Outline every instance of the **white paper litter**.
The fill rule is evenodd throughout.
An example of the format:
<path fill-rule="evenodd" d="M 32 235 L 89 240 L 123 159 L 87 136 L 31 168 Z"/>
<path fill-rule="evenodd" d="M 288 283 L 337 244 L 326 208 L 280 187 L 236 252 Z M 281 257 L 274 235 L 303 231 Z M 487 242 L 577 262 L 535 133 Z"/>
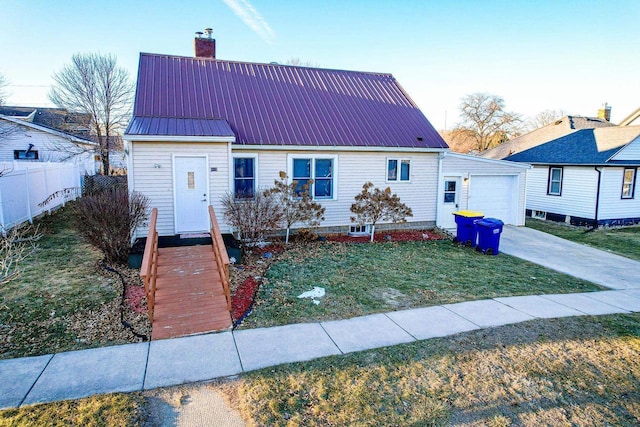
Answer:
<path fill-rule="evenodd" d="M 299 295 L 298 298 L 311 298 L 313 303 L 319 306 L 320 302 L 319 298 L 321 298 L 325 296 L 325 289 L 320 287 L 314 287 L 313 290 L 307 291 Z"/>

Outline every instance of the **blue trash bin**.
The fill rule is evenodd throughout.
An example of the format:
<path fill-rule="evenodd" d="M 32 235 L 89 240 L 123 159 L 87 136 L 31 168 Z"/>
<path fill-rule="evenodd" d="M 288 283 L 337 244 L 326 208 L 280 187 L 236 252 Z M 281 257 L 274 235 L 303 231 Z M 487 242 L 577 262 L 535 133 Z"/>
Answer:
<path fill-rule="evenodd" d="M 476 247 L 477 234 L 475 222 L 484 216 L 482 212 L 464 210 L 462 211 L 454 212 L 455 220 L 457 227 L 455 241 L 467 246 Z"/>
<path fill-rule="evenodd" d="M 485 218 L 475 221 L 478 237 L 478 243 L 476 249 L 486 254 L 498 255 L 499 249 L 500 236 L 502 232 L 504 223 L 501 220 L 493 218 Z"/>

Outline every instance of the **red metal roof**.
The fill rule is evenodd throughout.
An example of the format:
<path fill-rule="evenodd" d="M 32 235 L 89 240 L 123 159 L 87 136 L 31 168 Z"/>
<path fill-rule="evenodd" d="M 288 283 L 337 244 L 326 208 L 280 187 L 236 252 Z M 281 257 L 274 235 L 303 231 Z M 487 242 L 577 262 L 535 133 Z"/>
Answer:
<path fill-rule="evenodd" d="M 212 59 L 169 56 L 142 53 L 140 60 L 133 119 L 126 134 L 145 132 L 155 136 L 161 130 L 172 136 L 185 135 L 175 119 L 182 119 L 184 127 L 194 128 L 203 123 L 218 123 L 215 119 L 226 120 L 236 137 L 236 144 L 335 146 L 448 148 L 445 142 L 405 92 L 392 75 L 269 64 L 247 63 Z M 207 129 L 200 125 L 200 132 L 225 132 L 226 130 Z"/>
<path fill-rule="evenodd" d="M 179 118 L 171 117 L 152 117 L 134 116 L 129 125 L 126 132 L 128 135 L 169 136 L 212 136 L 233 137 L 234 133 L 226 120 L 222 119 Z"/>

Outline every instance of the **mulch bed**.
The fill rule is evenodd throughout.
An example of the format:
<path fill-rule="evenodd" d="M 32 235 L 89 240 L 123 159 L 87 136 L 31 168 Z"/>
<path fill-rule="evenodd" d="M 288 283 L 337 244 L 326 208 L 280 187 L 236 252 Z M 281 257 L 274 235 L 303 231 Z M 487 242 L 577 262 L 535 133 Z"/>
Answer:
<path fill-rule="evenodd" d="M 403 231 L 376 231 L 374 238 L 374 242 L 386 242 L 390 241 L 397 242 L 413 241 L 432 240 L 441 240 L 449 238 L 446 235 L 432 230 L 405 230 Z M 327 237 L 327 240 L 334 242 L 351 243 L 366 243 L 370 242 L 370 236 L 365 236 L 332 235 Z"/>

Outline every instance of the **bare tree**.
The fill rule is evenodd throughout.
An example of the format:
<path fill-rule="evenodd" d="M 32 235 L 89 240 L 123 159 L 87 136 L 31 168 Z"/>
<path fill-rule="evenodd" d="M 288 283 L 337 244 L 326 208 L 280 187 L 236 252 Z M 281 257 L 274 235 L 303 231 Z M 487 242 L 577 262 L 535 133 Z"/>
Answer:
<path fill-rule="evenodd" d="M 305 67 L 318 68 L 319 64 L 311 62 L 311 61 L 302 60 L 298 57 L 293 57 L 288 59 L 287 59 L 284 64 L 287 65 Z"/>
<path fill-rule="evenodd" d="M 42 237 L 37 228 L 30 225 L 23 226 L 17 225 L 7 230 L 3 229 L 0 235 L 0 285 L 4 285 L 18 277 L 20 273 L 20 268 L 26 258 L 32 254 L 37 250 L 38 246 L 37 242 Z"/>
<path fill-rule="evenodd" d="M 504 101 L 501 97 L 485 93 L 475 93 L 463 97 L 459 106 L 461 121 L 455 129 L 473 138 L 477 142 L 477 151 L 483 151 L 499 144 L 515 136 L 519 135 L 520 131 L 520 124 L 521 120 L 519 114 L 508 112 L 504 110 Z"/>
<path fill-rule="evenodd" d="M 555 122 L 566 114 L 561 110 L 552 110 L 548 109 L 538 113 L 534 116 L 528 119 L 525 125 L 525 130 L 529 132 L 545 126 Z"/>
<path fill-rule="evenodd" d="M 127 71 L 123 68 L 117 65 L 115 56 L 95 54 L 74 54 L 71 63 L 53 75 L 55 84 L 49 95 L 50 100 L 59 107 L 65 108 L 72 112 L 88 114 L 90 121 L 89 125 L 96 134 L 98 145 L 97 149 L 102 160 L 104 174 L 109 174 L 109 138 L 121 132 L 130 115 L 134 86 Z"/>
<path fill-rule="evenodd" d="M 0 106 L 4 105 L 5 102 L 7 97 L 7 91 L 6 89 L 8 85 L 8 82 L 6 78 L 3 74 L 0 74 Z"/>

